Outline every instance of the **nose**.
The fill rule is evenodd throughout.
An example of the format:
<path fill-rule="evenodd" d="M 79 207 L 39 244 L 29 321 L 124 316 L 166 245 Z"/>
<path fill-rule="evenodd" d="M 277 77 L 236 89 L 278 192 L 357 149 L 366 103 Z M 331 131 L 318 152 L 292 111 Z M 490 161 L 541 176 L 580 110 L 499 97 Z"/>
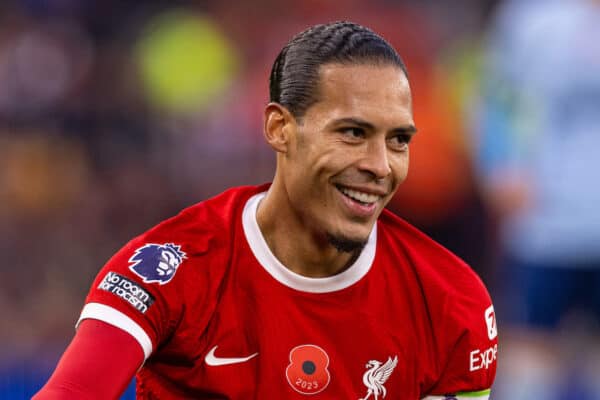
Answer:
<path fill-rule="evenodd" d="M 359 169 L 371 173 L 375 179 L 381 179 L 386 177 L 391 174 L 391 168 L 389 163 L 387 146 L 385 140 L 371 140 L 366 144 L 364 156 L 363 157 L 358 165 Z"/>

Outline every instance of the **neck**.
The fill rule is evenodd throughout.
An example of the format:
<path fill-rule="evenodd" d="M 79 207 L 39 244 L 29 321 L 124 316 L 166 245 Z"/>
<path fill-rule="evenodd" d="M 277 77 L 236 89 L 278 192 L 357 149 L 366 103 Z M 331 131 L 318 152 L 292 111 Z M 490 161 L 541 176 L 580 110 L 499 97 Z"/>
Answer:
<path fill-rule="evenodd" d="M 337 250 L 329 241 L 325 233 L 312 231 L 304 222 L 301 217 L 290 206 L 285 191 L 277 190 L 272 186 L 265 197 L 258 206 L 257 217 L 257 222 L 263 236 L 272 253 L 285 267 L 298 274 L 308 277 L 317 278 L 331 276 L 339 273 L 350 267 L 360 254 L 360 251 L 350 253 Z"/>

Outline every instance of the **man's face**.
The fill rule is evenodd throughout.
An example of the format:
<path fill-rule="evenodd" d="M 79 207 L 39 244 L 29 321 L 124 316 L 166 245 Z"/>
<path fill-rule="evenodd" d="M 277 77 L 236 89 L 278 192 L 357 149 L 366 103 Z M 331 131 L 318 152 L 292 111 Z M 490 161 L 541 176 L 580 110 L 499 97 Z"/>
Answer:
<path fill-rule="evenodd" d="M 409 157 L 408 142 L 415 131 L 412 113 L 411 96 L 408 80 L 399 67 L 386 65 L 356 65 L 326 64 L 320 68 L 320 80 L 318 88 L 318 101 L 310 107 L 300 121 L 292 125 L 293 133 L 290 137 L 290 145 L 281 165 L 285 184 L 291 205 L 307 229 L 327 238 L 340 249 L 358 247 L 366 241 L 379 215 L 407 174 Z"/>

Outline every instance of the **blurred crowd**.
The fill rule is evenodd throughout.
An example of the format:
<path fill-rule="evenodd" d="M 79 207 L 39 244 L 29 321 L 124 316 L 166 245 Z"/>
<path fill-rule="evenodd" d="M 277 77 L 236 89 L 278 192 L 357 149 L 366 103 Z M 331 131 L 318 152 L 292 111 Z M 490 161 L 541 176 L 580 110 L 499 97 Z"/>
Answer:
<path fill-rule="evenodd" d="M 397 0 L 351 1 L 312 0 L 235 2 L 166 0 L 3 0 L 0 4 L 0 249 L 3 261 L 0 272 L 0 396 L 20 390 L 24 399 L 46 379 L 74 332 L 74 325 L 93 277 L 108 258 L 128 240 L 181 209 L 234 185 L 257 184 L 271 180 L 275 158 L 262 139 L 262 111 L 268 100 L 268 77 L 273 59 L 292 35 L 315 23 L 346 19 L 371 27 L 395 45 L 408 67 L 413 92 L 415 119 L 419 132 L 411 146 L 411 170 L 390 208 L 463 257 L 486 282 L 495 300 L 501 339 L 498 380 L 492 399 L 600 399 L 600 333 L 600 218 L 595 209 L 600 202 L 598 143 L 600 136 L 600 0 L 459 0 L 450 2 Z"/>

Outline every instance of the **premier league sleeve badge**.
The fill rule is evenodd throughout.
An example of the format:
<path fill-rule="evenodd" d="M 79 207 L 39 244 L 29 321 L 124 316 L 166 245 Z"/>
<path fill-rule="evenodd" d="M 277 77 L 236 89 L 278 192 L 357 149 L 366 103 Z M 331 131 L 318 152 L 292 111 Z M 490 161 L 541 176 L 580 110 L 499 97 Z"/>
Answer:
<path fill-rule="evenodd" d="M 137 249 L 129 260 L 130 264 L 129 269 L 141 278 L 146 283 L 158 283 L 161 285 L 168 283 L 174 276 L 183 260 L 187 258 L 185 253 L 181 250 L 181 246 L 171 243 L 159 244 L 149 243 Z"/>

